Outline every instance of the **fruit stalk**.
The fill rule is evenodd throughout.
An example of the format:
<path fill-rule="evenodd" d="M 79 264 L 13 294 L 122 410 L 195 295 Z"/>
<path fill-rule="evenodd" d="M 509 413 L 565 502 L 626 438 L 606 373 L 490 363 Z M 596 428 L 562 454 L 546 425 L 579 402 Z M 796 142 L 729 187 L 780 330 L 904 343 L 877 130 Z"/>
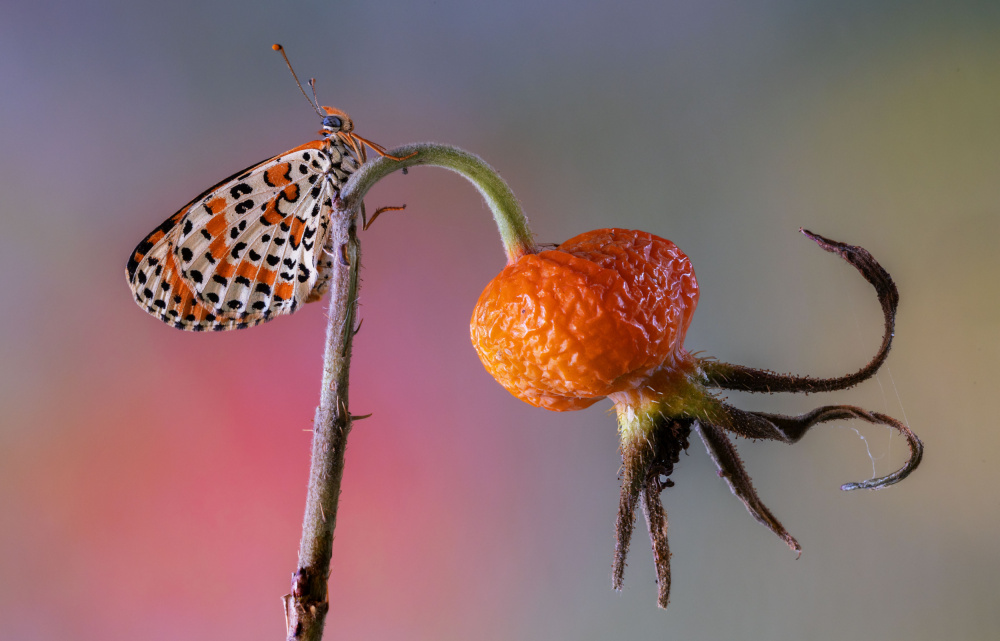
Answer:
<path fill-rule="evenodd" d="M 458 173 L 471 182 L 481 194 L 492 212 L 506 252 L 508 263 L 514 263 L 519 257 L 537 252 L 527 219 L 511 189 L 493 168 L 476 155 L 454 147 L 432 143 L 415 143 L 388 150 L 386 155 L 364 163 L 351 177 L 342 189 L 337 208 L 348 213 L 358 211 L 366 194 L 376 182 L 396 171 L 419 165 L 442 167 Z"/>

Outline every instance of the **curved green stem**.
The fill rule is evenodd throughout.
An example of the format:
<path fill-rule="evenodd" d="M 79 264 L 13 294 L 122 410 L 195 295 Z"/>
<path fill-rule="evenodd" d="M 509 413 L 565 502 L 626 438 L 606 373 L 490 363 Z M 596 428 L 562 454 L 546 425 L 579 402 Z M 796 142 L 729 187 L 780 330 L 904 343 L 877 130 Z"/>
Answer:
<path fill-rule="evenodd" d="M 536 253 L 536 247 L 525 216 L 514 194 L 497 172 L 478 156 L 454 147 L 432 143 L 414 143 L 387 151 L 385 155 L 366 162 L 354 173 L 342 189 L 335 207 L 342 212 L 356 212 L 360 207 L 363 199 L 376 182 L 395 171 L 418 165 L 438 166 L 454 171 L 469 180 L 478 189 L 492 212 L 504 245 L 509 264 L 526 254 Z M 395 161 L 391 156 L 401 159 Z"/>

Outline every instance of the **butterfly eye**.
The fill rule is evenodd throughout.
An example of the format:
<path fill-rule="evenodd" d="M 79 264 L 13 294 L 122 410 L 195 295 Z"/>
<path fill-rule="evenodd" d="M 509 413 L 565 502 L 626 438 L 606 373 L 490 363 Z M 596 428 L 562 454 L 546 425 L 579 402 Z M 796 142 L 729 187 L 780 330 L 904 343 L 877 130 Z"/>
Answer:
<path fill-rule="evenodd" d="M 340 129 L 343 123 L 341 118 L 337 116 L 326 116 L 323 120 L 323 125 L 325 128 L 336 129 Z"/>

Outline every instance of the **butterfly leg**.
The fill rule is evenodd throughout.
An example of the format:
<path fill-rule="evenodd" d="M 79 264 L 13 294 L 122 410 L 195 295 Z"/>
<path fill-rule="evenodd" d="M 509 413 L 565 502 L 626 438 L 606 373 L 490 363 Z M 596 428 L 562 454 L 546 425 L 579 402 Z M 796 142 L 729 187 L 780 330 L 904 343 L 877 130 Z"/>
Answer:
<path fill-rule="evenodd" d="M 414 152 L 406 156 L 395 156 L 387 152 L 385 148 L 378 144 L 368 140 L 352 132 L 349 136 L 362 143 L 361 147 L 367 146 L 371 148 L 381 156 L 397 161 L 405 160 L 414 156 L 418 153 Z"/>

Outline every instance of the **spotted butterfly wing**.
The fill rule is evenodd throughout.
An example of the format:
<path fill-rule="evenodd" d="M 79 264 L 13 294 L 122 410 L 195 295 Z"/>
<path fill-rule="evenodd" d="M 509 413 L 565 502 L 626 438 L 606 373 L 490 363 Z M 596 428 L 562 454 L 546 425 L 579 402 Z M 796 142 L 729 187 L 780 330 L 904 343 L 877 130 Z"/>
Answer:
<path fill-rule="evenodd" d="M 126 267 L 127 278 L 139 307 L 172 326 L 189 331 L 237 329 L 252 326 L 283 314 L 293 313 L 302 303 L 320 299 L 329 284 L 332 262 L 327 244 L 332 205 L 345 181 L 358 167 L 358 146 L 351 143 L 351 119 L 335 109 L 325 108 L 323 137 L 253 166 L 215 185 L 168 219 L 138 244 Z"/>

